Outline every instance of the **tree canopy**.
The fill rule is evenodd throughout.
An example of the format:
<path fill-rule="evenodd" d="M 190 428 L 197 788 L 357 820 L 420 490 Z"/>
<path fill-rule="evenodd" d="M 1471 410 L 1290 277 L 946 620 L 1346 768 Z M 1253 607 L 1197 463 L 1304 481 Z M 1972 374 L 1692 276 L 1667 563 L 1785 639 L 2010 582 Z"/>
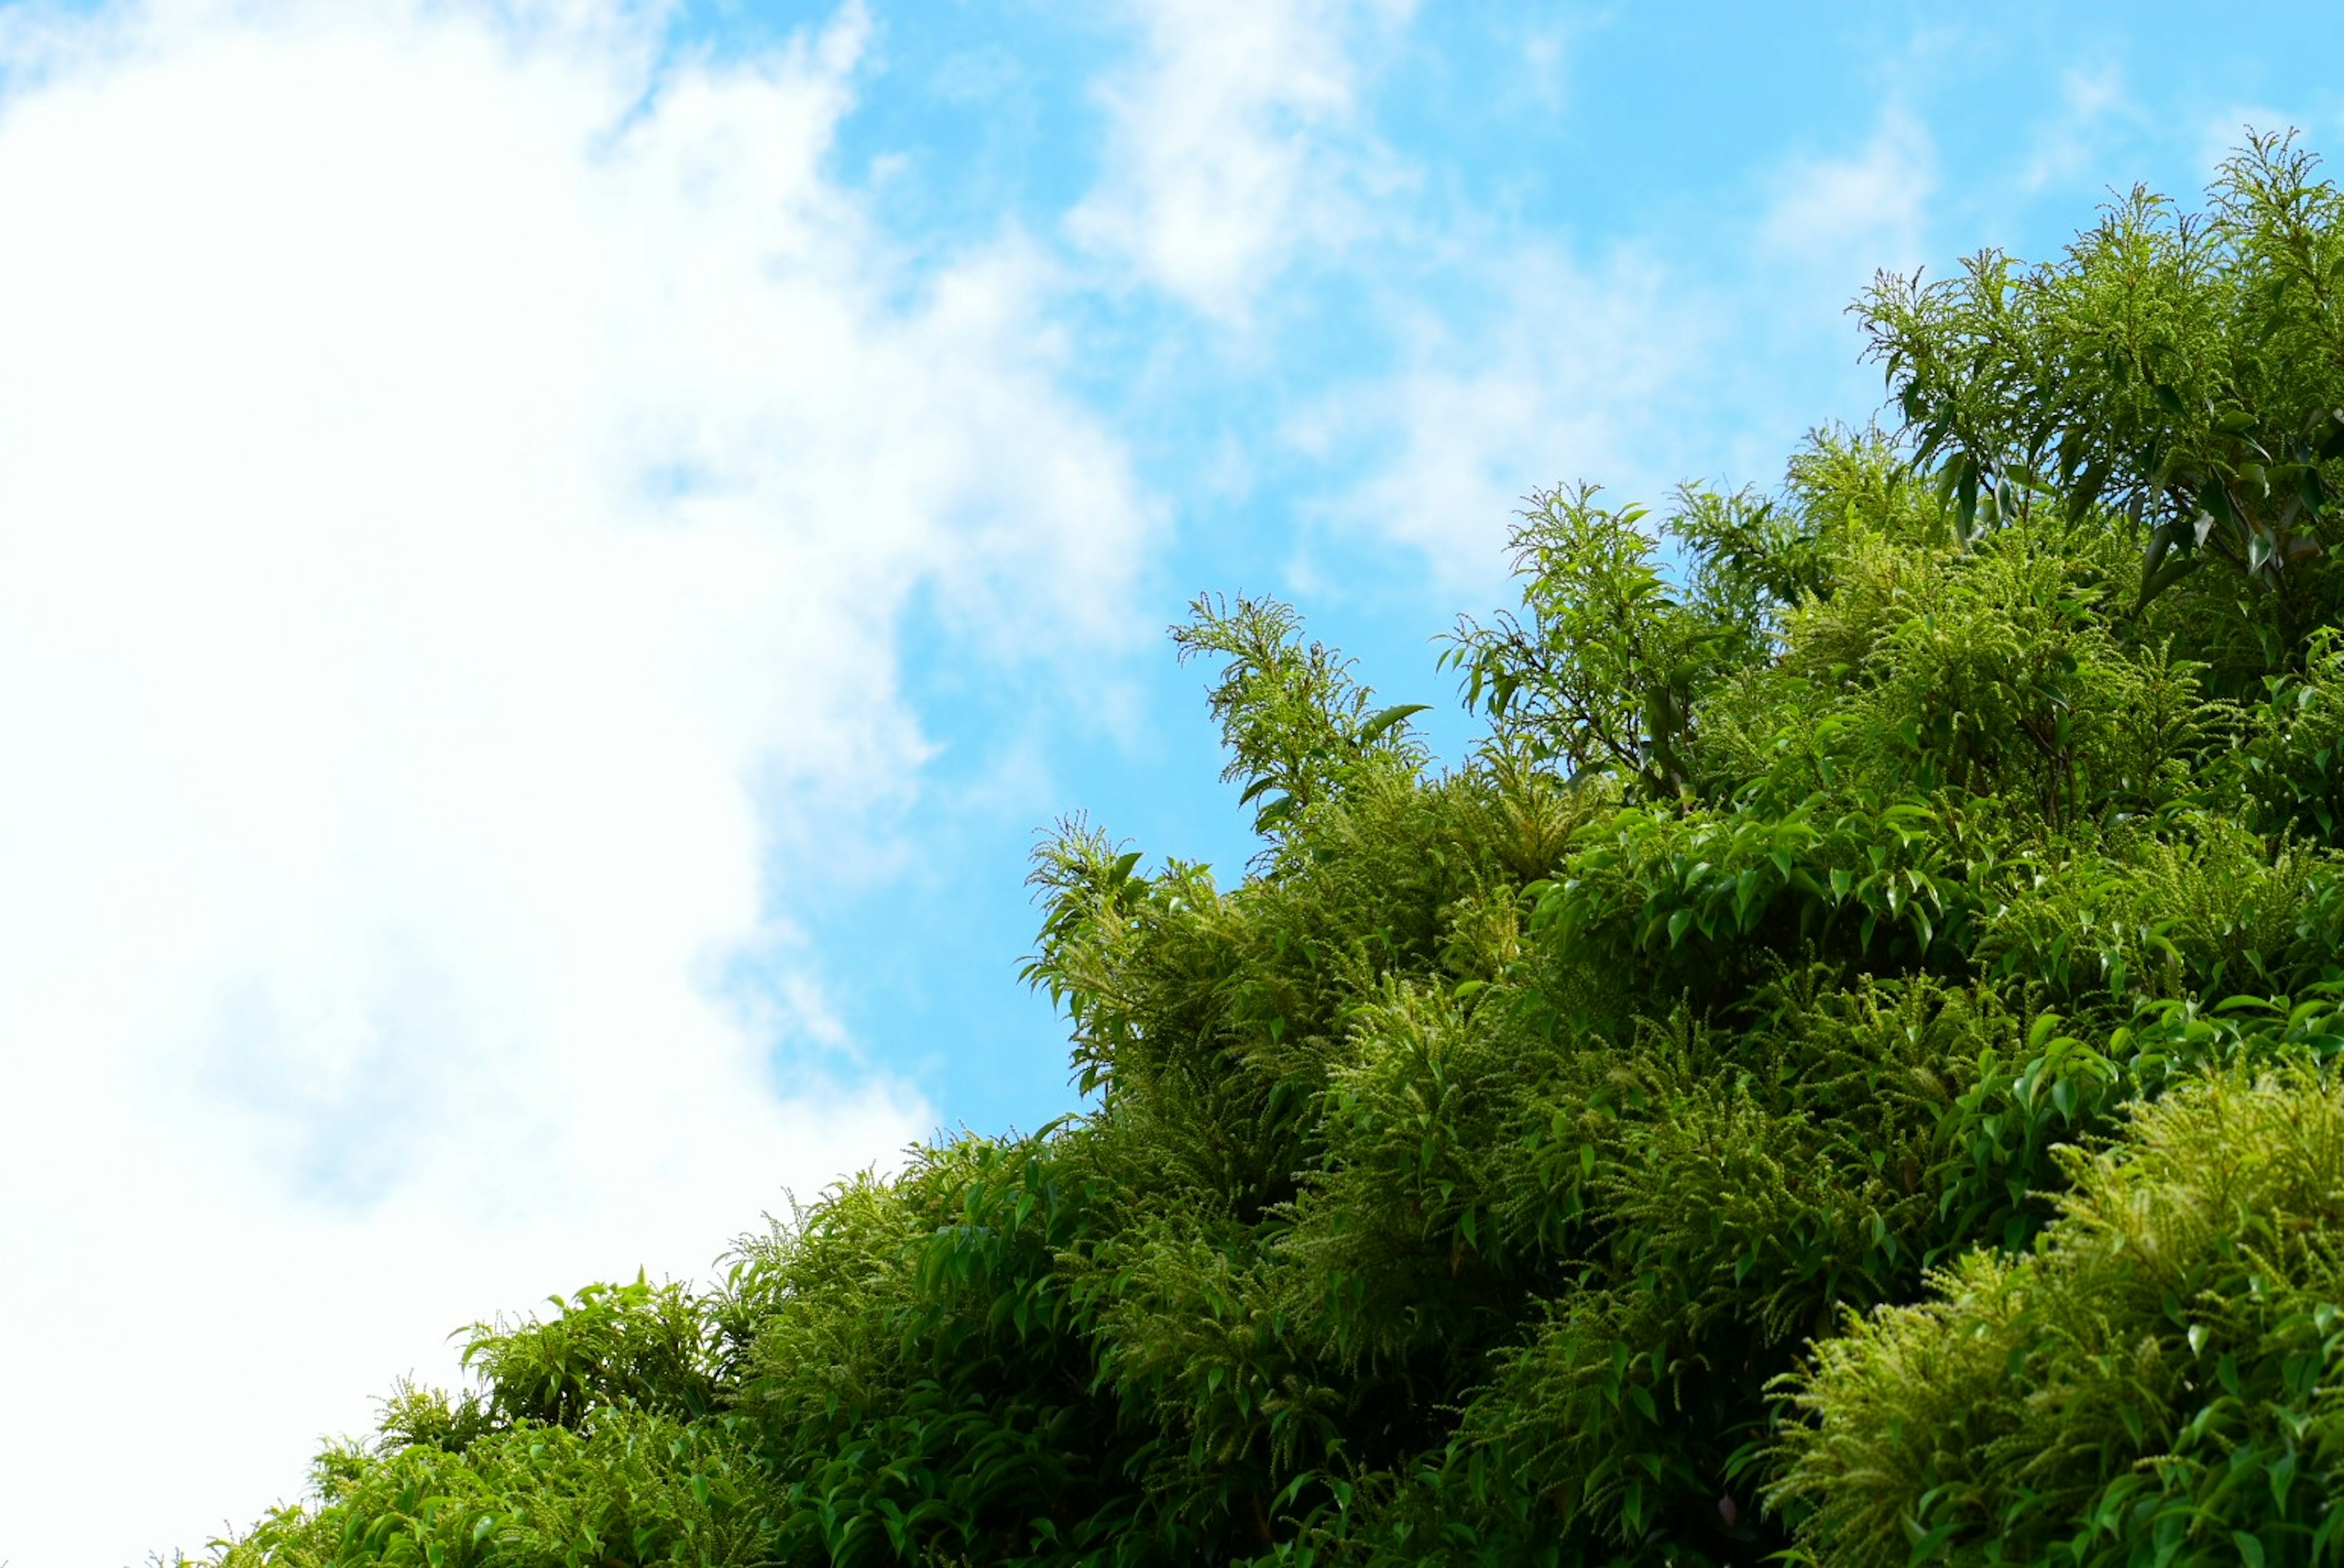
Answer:
<path fill-rule="evenodd" d="M 1856 307 L 1896 428 L 1817 432 L 1772 493 L 1686 486 L 1654 512 L 1571 485 L 1531 496 L 1512 538 L 1519 606 L 1458 622 L 1440 655 L 1486 729 L 1473 754 L 1445 768 L 1286 603 L 1199 598 L 1174 641 L 1213 673 L 1210 703 L 1262 847 L 1239 876 L 1138 852 L 1076 817 L 1036 851 L 1041 926 L 1025 976 L 1060 1005 L 1087 1109 L 1028 1136 L 939 1140 L 741 1239 L 715 1287 L 604 1285 L 469 1334 L 466 1390 L 399 1389 L 373 1435 L 322 1453 L 308 1496 L 214 1550 L 221 1566 L 645 1564 L 1681 1563 L 2304 1563 L 2344 1559 L 2344 1094 L 2329 1065 L 2344 1041 L 2344 198 L 2289 138 L 2256 138 L 2227 164 L 2199 213 L 2136 191 L 2045 264 L 1983 253 L 1946 279 L 1884 276 Z"/>

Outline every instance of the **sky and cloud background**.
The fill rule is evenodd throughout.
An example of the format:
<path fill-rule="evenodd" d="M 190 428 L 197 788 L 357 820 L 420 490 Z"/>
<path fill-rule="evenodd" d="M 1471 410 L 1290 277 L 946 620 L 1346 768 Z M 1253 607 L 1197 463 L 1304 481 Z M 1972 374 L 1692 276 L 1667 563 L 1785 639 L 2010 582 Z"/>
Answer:
<path fill-rule="evenodd" d="M 1031 1128 L 1074 1107 L 1057 1022 L 1014 977 L 1035 923 L 1021 878 L 1036 830 L 1079 808 L 1140 849 L 1240 870 L 1248 850 L 1199 694 L 1161 634 L 1203 589 L 1289 596 L 1390 701 L 1449 701 L 1431 641 L 1460 612 L 1503 604 L 1508 516 L 1531 487 L 1581 478 L 1653 500 L 1681 477 L 1770 487 L 1805 430 L 1875 414 L 1881 389 L 1844 309 L 1878 267 L 1945 268 L 1983 246 L 2041 257 L 2136 180 L 2192 197 L 2249 123 L 2344 153 L 2344 15 L 2329 6 L 1654 6 L 1389 0 L 175 0 L 69 5 L 0 0 L 0 1560 L 18 1568 L 126 1563 L 206 1540 L 296 1494 L 320 1434 L 361 1430 L 398 1374 L 452 1380 L 451 1328 L 602 1277 L 698 1276 L 764 1212 L 945 1128 Z M 1471 732 L 1451 713 L 1430 732 L 1454 755 Z"/>

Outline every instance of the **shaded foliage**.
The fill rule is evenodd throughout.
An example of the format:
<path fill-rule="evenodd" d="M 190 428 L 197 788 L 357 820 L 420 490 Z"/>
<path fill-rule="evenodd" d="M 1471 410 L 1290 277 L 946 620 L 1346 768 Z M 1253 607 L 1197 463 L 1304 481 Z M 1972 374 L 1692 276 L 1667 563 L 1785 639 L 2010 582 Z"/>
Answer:
<path fill-rule="evenodd" d="M 1776 1498 L 1803 1514 L 1809 1536 L 1828 1562 L 1902 1564 L 1943 1554 L 1962 1562 L 2320 1562 L 2333 1556 L 2344 1489 L 2344 1412 L 2334 1389 L 2344 1362 L 2344 1094 L 2328 1076 L 2298 1065 L 2259 1077 L 2233 1073 L 2194 1083 L 2137 1111 L 2122 1142 L 2093 1158 L 2069 1151 L 2076 1179 L 2040 1249 L 2025 1256 L 1974 1251 L 1936 1280 L 1936 1299 L 1851 1321 L 1845 1337 L 1821 1340 L 1796 1397 L 1819 1421 L 1792 1426 Z"/>

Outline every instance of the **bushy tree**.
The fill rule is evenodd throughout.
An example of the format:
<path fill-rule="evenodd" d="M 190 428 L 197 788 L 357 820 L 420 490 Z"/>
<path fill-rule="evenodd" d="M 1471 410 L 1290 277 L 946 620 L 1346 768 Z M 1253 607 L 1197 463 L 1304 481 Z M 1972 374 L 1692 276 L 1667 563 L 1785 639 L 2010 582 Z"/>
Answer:
<path fill-rule="evenodd" d="M 945 1140 L 743 1241 L 721 1288 L 593 1287 L 540 1319 L 476 1329 L 469 1393 L 401 1391 L 373 1439 L 321 1456 L 314 1497 L 218 1550 L 223 1564 L 1493 1563 L 2007 1562 L 2333 1561 L 2337 1519 L 2338 1153 L 2344 680 L 2332 490 L 2344 476 L 2344 244 L 2338 192 L 2281 138 L 2243 149 L 2198 217 L 2135 195 L 2044 267 L 1987 254 L 1944 283 L 1884 277 L 1861 307 L 1901 428 L 1817 433 L 1773 496 L 1682 489 L 1659 517 L 1580 486 L 1534 495 L 1514 536 L 1520 608 L 1458 622 L 1444 656 L 1488 729 L 1475 754 L 1445 771 L 1287 604 L 1199 599 L 1175 642 L 1216 672 L 1209 699 L 1262 848 L 1240 876 L 1140 855 L 1077 818 L 1036 853 L 1042 928 L 1026 976 L 1061 1005 L 1087 1110 L 1026 1138 Z"/>

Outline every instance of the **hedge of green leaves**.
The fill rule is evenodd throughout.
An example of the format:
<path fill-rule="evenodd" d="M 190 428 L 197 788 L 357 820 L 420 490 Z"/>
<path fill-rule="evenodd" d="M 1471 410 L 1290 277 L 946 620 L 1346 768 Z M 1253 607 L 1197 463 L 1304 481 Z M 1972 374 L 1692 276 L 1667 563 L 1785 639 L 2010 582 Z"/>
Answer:
<path fill-rule="evenodd" d="M 2042 268 L 1987 254 L 1941 283 L 1884 278 L 1860 309 L 1903 421 L 1893 433 L 1819 433 L 1773 496 L 1686 490 L 1657 518 L 1575 488 L 1534 496 L 1515 536 L 1521 607 L 1458 625 L 1444 654 L 1488 736 L 1449 772 L 1278 602 L 1200 600 L 1175 642 L 1200 663 L 1262 851 L 1236 882 L 1070 822 L 1036 855 L 1044 923 L 1026 976 L 1063 1007 L 1089 1110 L 1029 1137 L 938 1143 L 742 1242 L 719 1288 L 593 1287 L 541 1320 L 475 1330 L 470 1392 L 401 1390 L 374 1438 L 320 1456 L 312 1497 L 217 1550 L 223 1565 L 426 1564 L 1728 1563 L 2283 1563 L 2344 1561 L 2344 1097 L 2327 1064 L 2344 1043 L 2344 650 L 2336 491 L 2344 466 L 2344 198 L 2285 140 L 2250 144 L 2193 217 L 2136 195 Z"/>

